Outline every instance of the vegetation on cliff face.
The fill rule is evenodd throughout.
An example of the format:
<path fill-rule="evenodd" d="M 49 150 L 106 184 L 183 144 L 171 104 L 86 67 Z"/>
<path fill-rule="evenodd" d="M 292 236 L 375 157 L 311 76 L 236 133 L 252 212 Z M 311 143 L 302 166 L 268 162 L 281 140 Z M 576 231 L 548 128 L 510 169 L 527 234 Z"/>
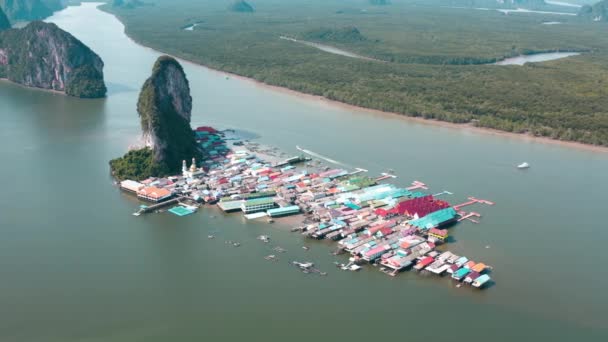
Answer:
<path fill-rule="evenodd" d="M 233 12 L 247 13 L 251 13 L 255 11 L 255 10 L 252 5 L 251 5 L 247 2 L 243 0 L 236 0 L 229 6 L 229 10 Z"/>
<path fill-rule="evenodd" d="M 11 28 L 11 25 L 7 17 L 1 7 L 0 10 L 0 30 Z"/>
<path fill-rule="evenodd" d="M 60 91 L 72 96 L 86 98 L 96 98 L 105 96 L 106 88 L 103 77 L 103 63 L 100 57 L 84 44 L 70 34 L 62 30 L 54 24 L 35 21 L 20 29 L 11 29 L 0 32 L 0 76 L 5 77 L 14 82 L 27 86 Z"/>
<path fill-rule="evenodd" d="M 581 8 L 579 12 L 579 16 L 588 19 L 599 22 L 608 22 L 608 0 L 603 0 L 591 5 L 586 5 Z"/>
<path fill-rule="evenodd" d="M 65 7 L 64 1 L 60 0 L 0 0 L 0 5 L 4 10 L 9 18 L 13 20 L 36 20 L 43 19 L 51 15 L 55 11 L 59 10 Z"/>
<path fill-rule="evenodd" d="M 114 177 L 120 180 L 128 179 L 135 180 L 142 180 L 150 177 L 153 175 L 167 174 L 168 170 L 159 169 L 159 165 L 153 162 L 154 153 L 149 147 L 130 151 L 122 157 L 111 160 L 110 165 Z"/>
<path fill-rule="evenodd" d="M 156 62 L 153 68 L 152 74 L 145 82 L 141 90 L 137 106 L 144 139 L 149 147 L 144 149 L 130 152 L 123 157 L 111 161 L 112 173 L 119 179 L 130 178 L 139 180 L 154 176 L 163 176 L 179 172 L 182 160 L 188 160 L 201 157 L 197 146 L 194 133 L 190 126 L 192 102 L 188 80 L 181 66 L 174 58 L 167 56 L 161 56 Z"/>
<path fill-rule="evenodd" d="M 574 16 L 521 13 L 503 14 L 496 11 L 445 8 L 446 0 L 394 0 L 389 7 L 368 5 L 367 1 L 321 0 L 255 0 L 257 15 L 235 15 L 226 11 L 226 2 L 211 0 L 155 0 L 156 6 L 142 7 L 132 11 L 111 9 L 125 24 L 129 35 L 145 45 L 207 65 L 213 68 L 253 78 L 266 83 L 355 105 L 413 116 L 498 129 L 507 131 L 608 146 L 608 58 L 608 37 L 605 23 L 585 21 Z M 355 26 L 368 39 L 364 41 L 338 42 L 328 44 L 357 54 L 387 61 L 378 63 L 330 54 L 311 47 L 279 39 L 280 35 L 297 37 L 329 24 L 333 27 Z M 548 62 L 514 66 L 474 65 L 520 54 L 554 50 L 587 51 L 580 56 Z M 185 33 L 181 28 L 192 23 L 194 12 L 198 21 L 205 21 L 204 28 Z M 561 21 L 563 25 L 542 25 L 550 21 Z M 568 7 L 562 6 L 555 11 L 568 12 Z M 454 3 L 474 0 L 449 0 Z"/>

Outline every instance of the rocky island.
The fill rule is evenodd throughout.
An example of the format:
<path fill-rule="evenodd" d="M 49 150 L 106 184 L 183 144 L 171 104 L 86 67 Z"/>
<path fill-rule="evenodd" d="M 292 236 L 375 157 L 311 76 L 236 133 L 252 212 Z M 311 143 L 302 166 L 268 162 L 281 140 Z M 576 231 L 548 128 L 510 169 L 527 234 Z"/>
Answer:
<path fill-rule="evenodd" d="M 51 15 L 55 11 L 65 8 L 66 1 L 60 0 L 0 0 L 0 6 L 11 20 L 24 20 L 26 21 L 43 19 Z"/>
<path fill-rule="evenodd" d="M 103 76 L 103 62 L 99 56 L 84 44 L 70 34 L 62 30 L 54 24 L 35 21 L 20 29 L 8 29 L 0 32 L 0 78 L 6 78 L 10 81 L 30 87 L 59 91 L 71 96 L 85 98 L 94 98 L 105 97 L 106 89 Z"/>
<path fill-rule="evenodd" d="M 183 160 L 200 157 L 194 134 L 190 126 L 192 103 L 188 81 L 182 67 L 174 58 L 167 56 L 160 56 L 156 62 L 151 75 L 142 86 L 137 105 L 143 136 L 146 147 L 130 151 L 123 157 L 109 161 L 114 176 L 119 179 L 132 179 L 139 180 L 151 177 L 165 176 L 179 171 Z"/>

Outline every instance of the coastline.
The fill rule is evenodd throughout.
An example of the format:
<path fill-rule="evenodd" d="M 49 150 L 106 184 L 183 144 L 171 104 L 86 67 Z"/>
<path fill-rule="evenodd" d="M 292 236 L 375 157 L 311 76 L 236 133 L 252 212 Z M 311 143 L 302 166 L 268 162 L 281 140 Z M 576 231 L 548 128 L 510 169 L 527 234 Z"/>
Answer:
<path fill-rule="evenodd" d="M 395 118 L 395 117 L 412 122 L 453 129 L 466 130 L 470 132 L 496 136 L 511 139 L 517 139 L 528 142 L 554 145 L 593 152 L 608 153 L 608 146 L 592 145 L 574 141 L 570 141 L 558 140 L 546 137 L 540 137 L 527 134 L 502 131 L 497 129 L 473 126 L 472 124 L 461 124 L 410 116 L 404 114 L 363 107 L 325 98 L 325 97 L 309 94 L 286 88 L 265 83 L 256 79 L 212 68 L 204 64 L 186 59 L 182 57 L 170 54 L 144 44 L 138 41 L 129 34 L 126 25 L 117 14 L 105 10 L 101 8 L 105 3 L 95 7 L 99 10 L 114 16 L 123 26 L 125 35 L 135 44 L 144 48 L 163 54 L 169 55 L 177 59 L 181 62 L 201 67 L 215 73 L 235 78 L 263 88 L 289 95 L 312 101 L 317 101 L 328 105 L 350 110 L 360 113 L 371 114 Z"/>

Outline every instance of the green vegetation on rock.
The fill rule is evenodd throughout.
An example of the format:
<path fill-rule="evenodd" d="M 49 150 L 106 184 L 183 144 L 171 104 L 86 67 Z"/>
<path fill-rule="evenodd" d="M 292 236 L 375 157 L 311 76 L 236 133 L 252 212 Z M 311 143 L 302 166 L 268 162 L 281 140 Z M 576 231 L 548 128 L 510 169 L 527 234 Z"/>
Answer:
<path fill-rule="evenodd" d="M 70 34 L 62 30 L 54 24 L 36 21 L 21 29 L 8 29 L 0 32 L 0 75 L 7 78 L 11 81 L 27 86 L 60 91 L 72 96 L 86 98 L 96 98 L 105 96 L 106 88 L 103 77 L 103 63 L 100 57 L 84 44 Z"/>
<path fill-rule="evenodd" d="M 142 179 L 154 176 L 163 176 L 179 172 L 182 161 L 201 157 L 190 123 L 192 105 L 189 84 L 182 67 L 174 58 L 167 56 L 161 56 L 154 65 L 151 76 L 147 79 L 142 87 L 137 104 L 137 108 L 143 133 L 144 141 L 153 148 L 129 152 L 124 157 L 116 159 L 110 162 L 113 174 L 118 178 Z"/>
<path fill-rule="evenodd" d="M 122 157 L 114 159 L 110 161 L 110 166 L 114 177 L 120 180 L 128 179 L 137 180 L 143 180 L 154 175 L 167 174 L 168 170 L 159 169 L 161 166 L 153 161 L 154 152 L 149 147 L 130 151 Z"/>

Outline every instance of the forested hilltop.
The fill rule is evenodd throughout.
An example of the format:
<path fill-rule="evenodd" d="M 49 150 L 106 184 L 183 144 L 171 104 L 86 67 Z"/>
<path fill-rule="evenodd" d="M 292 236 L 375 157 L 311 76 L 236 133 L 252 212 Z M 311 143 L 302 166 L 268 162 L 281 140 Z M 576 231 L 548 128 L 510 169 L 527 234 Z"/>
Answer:
<path fill-rule="evenodd" d="M 0 0 L 0 6 L 10 19 L 15 20 L 34 20 L 43 19 L 53 14 L 53 12 L 64 8 L 67 3 L 67 0 Z"/>
<path fill-rule="evenodd" d="M 471 8 L 450 8 L 457 0 L 391 0 L 387 5 L 377 6 L 366 0 L 295 0 L 287 2 L 276 0 L 247 0 L 256 10 L 252 13 L 232 12 L 225 1 L 147 0 L 152 5 L 128 9 L 105 7 L 108 11 L 116 13 L 126 25 L 127 33 L 141 43 L 221 70 L 253 78 L 263 82 L 355 105 L 413 116 L 588 143 L 608 146 L 608 48 L 607 23 L 591 21 L 575 14 L 580 9 L 561 6 L 559 10 L 573 15 L 556 15 L 532 13 L 504 13 L 494 10 L 478 10 Z M 483 65 L 511 56 L 551 51 L 580 51 L 583 55 L 549 62 L 512 66 Z M 322 43 L 382 61 L 372 61 L 335 55 L 281 37 L 293 37 Z M 193 31 L 182 29 L 198 22 Z"/>

